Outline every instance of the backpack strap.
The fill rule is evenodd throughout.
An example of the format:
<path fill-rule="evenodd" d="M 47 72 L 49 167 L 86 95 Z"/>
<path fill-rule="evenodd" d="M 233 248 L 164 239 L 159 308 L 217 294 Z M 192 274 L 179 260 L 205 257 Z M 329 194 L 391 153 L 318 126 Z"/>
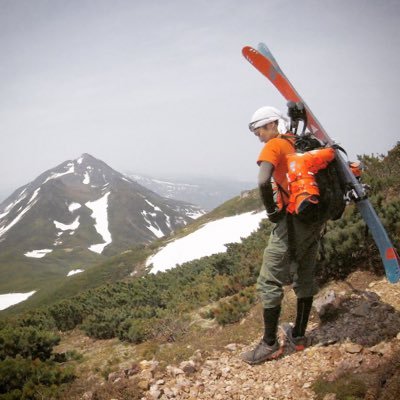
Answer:
<path fill-rule="evenodd" d="M 280 136 L 279 137 L 285 140 L 291 144 L 294 150 L 295 152 L 296 150 L 295 145 L 293 142 L 296 138 L 297 137 L 292 134 L 280 134 Z M 279 191 L 282 192 L 289 200 L 290 195 L 281 185 L 276 182 L 275 183 Z"/>
<path fill-rule="evenodd" d="M 281 185 L 276 182 L 275 183 L 276 187 L 277 185 L 278 191 L 283 192 L 286 196 L 288 199 L 290 196 L 290 194 L 284 189 L 283 188 Z"/>
<path fill-rule="evenodd" d="M 292 134 L 280 134 L 280 136 L 279 137 L 289 142 L 292 146 L 294 150 L 296 150 L 295 145 L 293 141 L 294 140 L 296 140 L 296 136 L 295 136 Z"/>

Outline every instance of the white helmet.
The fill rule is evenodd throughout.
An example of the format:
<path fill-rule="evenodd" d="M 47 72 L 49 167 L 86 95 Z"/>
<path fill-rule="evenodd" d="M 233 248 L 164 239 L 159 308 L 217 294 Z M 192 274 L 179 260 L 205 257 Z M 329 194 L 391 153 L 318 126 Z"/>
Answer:
<path fill-rule="evenodd" d="M 253 115 L 250 122 L 249 127 L 250 131 L 253 132 L 257 129 L 271 122 L 279 120 L 287 121 L 287 118 L 283 116 L 277 108 L 269 106 L 265 106 L 258 109 Z"/>

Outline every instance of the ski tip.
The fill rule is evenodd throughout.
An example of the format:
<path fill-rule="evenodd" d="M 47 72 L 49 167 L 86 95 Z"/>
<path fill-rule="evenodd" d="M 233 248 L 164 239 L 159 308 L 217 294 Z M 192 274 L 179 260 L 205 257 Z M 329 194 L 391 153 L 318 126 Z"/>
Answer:
<path fill-rule="evenodd" d="M 253 47 L 249 46 L 244 46 L 242 49 L 242 54 L 245 55 L 252 52 L 257 52 Z"/>
<path fill-rule="evenodd" d="M 258 47 L 259 49 L 262 48 L 268 51 L 269 53 L 270 51 L 268 47 L 265 43 L 261 42 L 258 44 Z"/>
<path fill-rule="evenodd" d="M 259 54 L 257 50 L 250 46 L 244 46 L 242 50 L 242 54 L 250 64 L 253 64 L 253 61 L 251 55 L 258 54 Z"/>
<path fill-rule="evenodd" d="M 248 52 L 248 48 L 249 50 L 250 46 L 244 46 L 242 49 L 242 54 L 244 55 Z"/>
<path fill-rule="evenodd" d="M 395 283 L 399 282 L 400 278 L 400 258 L 395 248 L 391 247 L 392 248 L 387 248 L 385 256 L 384 263 L 385 268 L 387 277 L 390 283 Z"/>

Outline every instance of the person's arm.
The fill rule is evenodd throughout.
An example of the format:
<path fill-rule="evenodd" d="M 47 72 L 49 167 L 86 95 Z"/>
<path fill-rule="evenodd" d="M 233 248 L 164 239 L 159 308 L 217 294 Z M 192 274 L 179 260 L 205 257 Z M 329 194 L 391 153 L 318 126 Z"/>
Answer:
<path fill-rule="evenodd" d="M 274 165 L 269 162 L 264 161 L 260 163 L 258 179 L 258 184 L 260 192 L 261 198 L 266 209 L 268 217 L 272 222 L 277 222 L 282 217 L 281 213 L 276 204 L 274 200 L 272 187 L 271 180 L 274 169 Z"/>

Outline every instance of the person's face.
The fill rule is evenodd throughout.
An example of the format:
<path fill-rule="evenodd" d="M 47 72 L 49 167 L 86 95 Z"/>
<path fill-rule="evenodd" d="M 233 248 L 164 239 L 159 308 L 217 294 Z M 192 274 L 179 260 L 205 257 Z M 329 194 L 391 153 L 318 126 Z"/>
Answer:
<path fill-rule="evenodd" d="M 269 141 L 271 139 L 277 136 L 278 134 L 277 126 L 275 122 L 271 122 L 271 123 L 265 125 L 255 130 L 255 135 L 258 136 L 260 141 L 265 143 Z"/>

